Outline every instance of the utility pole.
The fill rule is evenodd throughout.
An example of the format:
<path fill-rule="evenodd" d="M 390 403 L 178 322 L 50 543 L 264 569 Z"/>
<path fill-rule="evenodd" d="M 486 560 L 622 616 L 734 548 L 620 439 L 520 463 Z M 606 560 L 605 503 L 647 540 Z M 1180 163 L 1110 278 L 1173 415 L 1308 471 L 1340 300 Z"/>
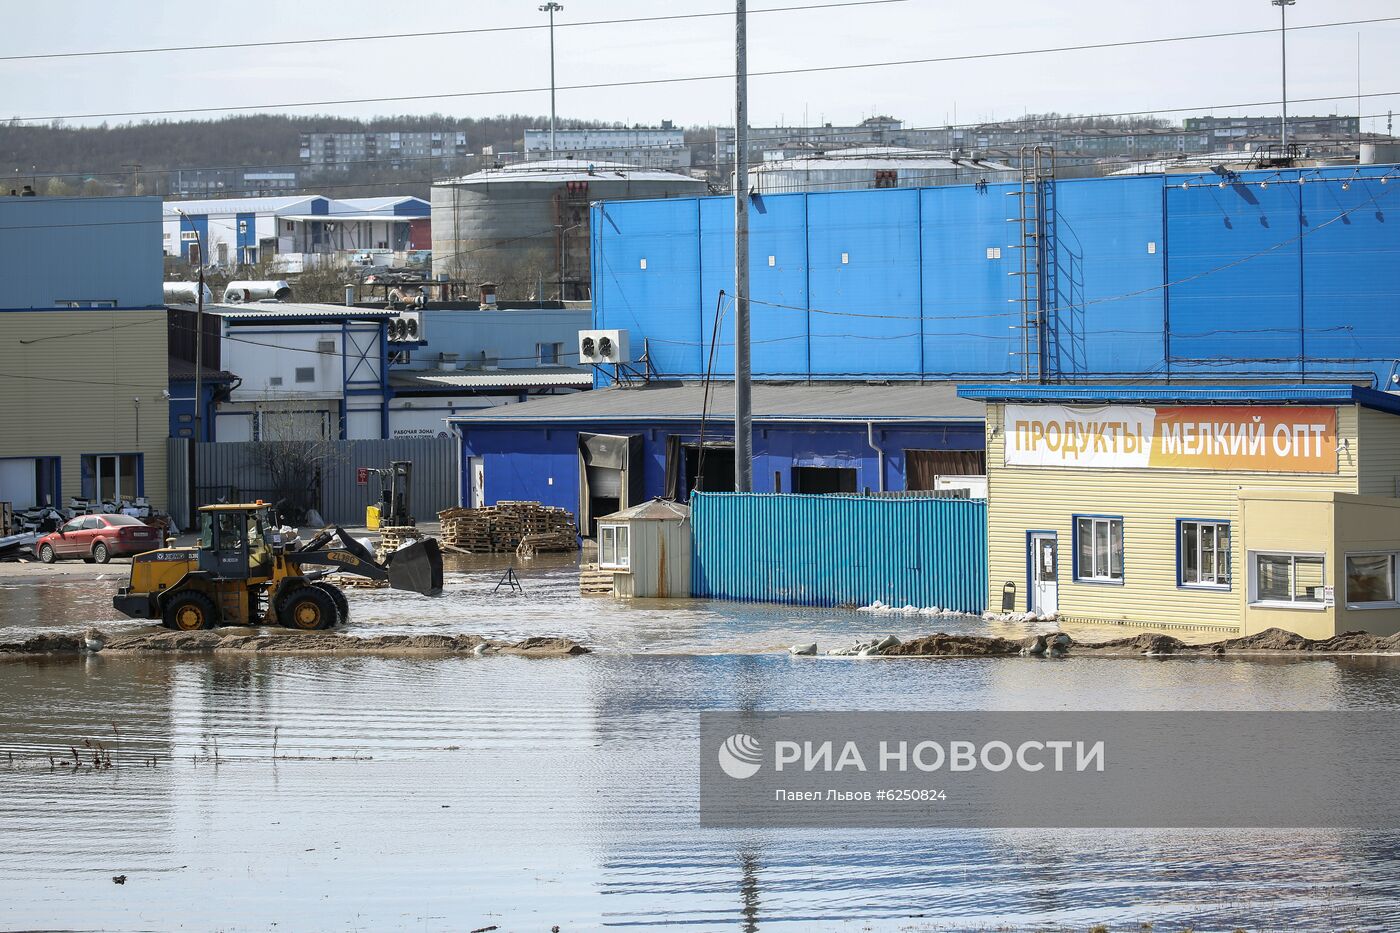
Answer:
<path fill-rule="evenodd" d="M 129 194 L 133 196 L 137 194 L 137 188 L 139 184 L 139 175 L 143 167 L 141 163 L 137 162 L 128 162 L 122 164 L 122 168 L 130 170 L 131 178 Z"/>
<path fill-rule="evenodd" d="M 1281 48 L 1281 73 L 1282 95 L 1281 130 L 1281 155 L 1287 158 L 1288 137 L 1287 55 L 1286 48 L 1286 12 L 1288 7 L 1295 4 L 1297 0 L 1271 0 L 1272 4 L 1280 8 L 1281 20 L 1280 32 Z"/>
<path fill-rule="evenodd" d="M 554 159 L 556 154 L 555 132 L 556 128 L 555 77 L 554 22 L 554 13 L 564 10 L 562 4 L 550 0 L 537 8 L 543 12 L 547 12 L 549 16 L 550 72 L 550 135 L 549 139 L 550 159 Z"/>
<path fill-rule="evenodd" d="M 735 408 L 735 488 L 737 492 L 752 493 L 752 433 L 749 284 L 749 219 L 747 83 L 746 38 L 746 0 L 736 0 L 735 151 L 733 190 L 735 214 L 735 300 L 734 348 Z"/>
<path fill-rule="evenodd" d="M 198 279 L 196 298 L 196 306 L 194 394 L 194 434 L 190 449 L 190 475 L 191 515 L 198 505 L 197 482 L 198 477 L 197 464 L 199 444 L 203 440 L 202 367 L 204 336 L 203 323 L 205 281 L 204 270 L 204 245 L 198 228 L 191 219 L 190 225 L 196 236 L 199 256 Z M 182 220 L 190 220 L 186 212 L 180 210 Z"/>

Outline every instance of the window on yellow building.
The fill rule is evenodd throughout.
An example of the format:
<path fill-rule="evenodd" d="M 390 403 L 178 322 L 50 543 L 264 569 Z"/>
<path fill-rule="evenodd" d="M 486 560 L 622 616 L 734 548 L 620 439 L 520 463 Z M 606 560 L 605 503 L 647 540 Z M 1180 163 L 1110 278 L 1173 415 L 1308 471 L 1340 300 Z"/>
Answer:
<path fill-rule="evenodd" d="M 1269 553 L 1260 552 L 1251 555 L 1251 603 L 1295 605 L 1301 608 L 1320 607 L 1325 604 L 1325 558 L 1319 554 Z"/>
<path fill-rule="evenodd" d="M 1228 587 L 1231 581 L 1230 524 L 1226 522 L 1203 520 L 1179 520 L 1178 525 L 1178 549 L 1179 585 L 1186 587 L 1204 587 L 1219 588 Z"/>
<path fill-rule="evenodd" d="M 1346 601 L 1349 608 L 1371 608 L 1392 607 L 1396 606 L 1396 555 L 1392 553 L 1350 555 L 1346 556 Z"/>
<path fill-rule="evenodd" d="M 1075 516 L 1075 555 L 1074 578 L 1082 582 L 1121 583 L 1123 579 L 1123 520 L 1119 517 L 1093 516 Z"/>

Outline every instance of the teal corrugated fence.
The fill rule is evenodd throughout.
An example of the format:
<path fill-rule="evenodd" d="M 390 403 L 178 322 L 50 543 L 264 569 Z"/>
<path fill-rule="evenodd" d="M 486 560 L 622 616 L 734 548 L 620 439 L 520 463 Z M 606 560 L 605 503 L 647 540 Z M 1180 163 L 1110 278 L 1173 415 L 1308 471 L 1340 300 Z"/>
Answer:
<path fill-rule="evenodd" d="M 938 607 L 976 614 L 985 610 L 987 597 L 986 501 L 973 499 L 897 498 L 831 495 L 696 493 L 691 496 L 693 545 L 693 593 L 699 597 L 822 606 L 867 605 L 877 600 L 892 606 Z"/>

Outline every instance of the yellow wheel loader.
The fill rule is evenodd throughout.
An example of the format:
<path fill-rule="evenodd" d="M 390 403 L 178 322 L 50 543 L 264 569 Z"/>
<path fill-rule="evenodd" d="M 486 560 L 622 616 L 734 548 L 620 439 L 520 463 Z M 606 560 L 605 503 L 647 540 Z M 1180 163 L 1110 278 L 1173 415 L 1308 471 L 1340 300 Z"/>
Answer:
<path fill-rule="evenodd" d="M 328 629 L 346 621 L 350 609 L 342 590 L 321 578 L 332 572 L 349 573 L 375 580 L 387 580 L 391 587 L 434 597 L 442 593 L 442 556 L 435 539 L 422 539 L 389 555 L 383 563 L 341 528 L 324 531 L 303 545 L 293 547 L 278 534 L 271 506 L 261 503 L 214 505 L 200 508 L 201 535 L 197 547 L 170 547 L 134 556 L 129 586 L 122 587 L 113 599 L 114 608 L 132 618 L 161 620 L 167 627 L 188 631 L 228 625 L 277 625 L 304 630 Z"/>

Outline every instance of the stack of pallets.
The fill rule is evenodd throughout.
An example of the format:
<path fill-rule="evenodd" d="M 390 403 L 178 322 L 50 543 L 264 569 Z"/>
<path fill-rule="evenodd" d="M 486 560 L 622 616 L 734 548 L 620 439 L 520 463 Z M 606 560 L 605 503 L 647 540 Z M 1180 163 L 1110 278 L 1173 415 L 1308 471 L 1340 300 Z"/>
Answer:
<path fill-rule="evenodd" d="M 382 562 L 390 554 L 396 551 L 404 544 L 422 539 L 425 535 L 415 526 L 388 526 L 380 528 L 380 537 L 377 557 Z"/>
<path fill-rule="evenodd" d="M 572 513 L 562 508 L 543 506 L 535 501 L 503 501 L 494 506 L 474 509 L 454 508 L 439 512 L 442 542 L 450 546 L 478 553 L 515 551 L 526 539 L 534 551 L 567 551 L 577 549 L 577 536 Z"/>

